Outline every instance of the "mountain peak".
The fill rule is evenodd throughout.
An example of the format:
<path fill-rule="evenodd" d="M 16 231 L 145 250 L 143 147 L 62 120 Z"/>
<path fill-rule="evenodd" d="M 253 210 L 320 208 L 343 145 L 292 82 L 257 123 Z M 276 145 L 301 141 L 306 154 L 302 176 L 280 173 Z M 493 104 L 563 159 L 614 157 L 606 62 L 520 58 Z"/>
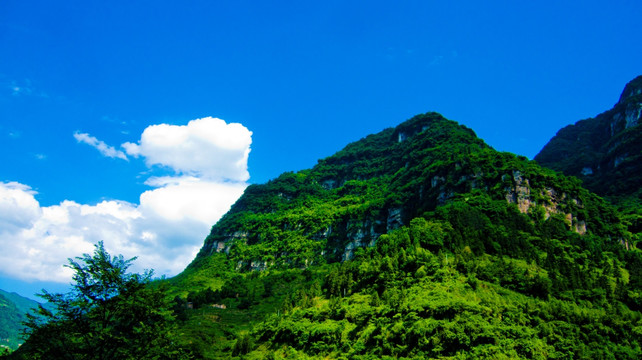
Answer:
<path fill-rule="evenodd" d="M 642 94 L 642 74 L 634 79 L 627 83 L 619 99 L 618 103 L 622 103 L 631 97 Z"/>
<path fill-rule="evenodd" d="M 613 108 L 589 119 L 581 120 L 560 130 L 534 159 L 542 165 L 582 179 L 586 188 L 602 196 L 606 196 L 614 200 L 637 199 L 642 201 L 642 176 L 642 125 L 642 99 L 642 76 L 638 76 L 626 84 L 618 102 Z"/>
<path fill-rule="evenodd" d="M 549 320 L 561 323 L 570 335 L 580 333 L 589 322 L 598 324 L 593 348 L 611 350 L 622 343 L 622 357 L 639 358 L 639 347 L 632 319 L 640 319 L 638 295 L 642 278 L 638 236 L 628 232 L 622 217 L 602 199 L 582 188 L 579 180 L 545 169 L 524 157 L 491 149 L 470 129 L 435 113 L 426 113 L 352 143 L 310 169 L 285 173 L 265 184 L 252 184 L 212 229 L 196 258 L 185 271 L 172 280 L 178 291 L 184 291 L 195 309 L 215 301 L 250 320 L 248 340 L 256 339 L 254 358 L 283 357 L 282 349 L 297 358 L 313 356 L 329 358 L 342 354 L 352 358 L 434 358 L 466 354 L 475 358 L 507 353 L 513 357 L 561 357 L 578 353 L 601 357 L 584 351 L 585 339 L 578 336 L 576 349 L 544 327 Z M 219 343 L 190 330 L 196 321 L 207 322 L 211 334 L 223 334 L 242 318 L 206 308 L 191 313 L 182 333 L 194 335 L 181 341 Z M 245 338 L 220 337 L 222 359 Z M 525 344 L 523 353 L 497 347 L 498 344 Z M 524 332 L 523 318 L 543 329 Z M 572 315 L 578 313 L 603 314 L 605 320 Z M 444 329 L 457 329 L 457 336 L 440 337 Z M 616 345 L 608 334 L 623 334 Z M 607 310 L 614 306 L 622 310 L 613 315 Z M 569 304 L 569 310 L 560 311 L 558 304 Z M 328 346 L 340 338 L 341 348 Z M 497 305 L 478 299 L 499 299 Z M 514 308 L 517 315 L 505 311 Z"/>
<path fill-rule="evenodd" d="M 311 169 L 286 173 L 267 183 L 252 185 L 212 229 L 189 271 L 194 271 L 205 258 L 221 253 L 229 257 L 238 270 L 264 270 L 269 268 L 306 267 L 311 265 L 352 259 L 359 248 L 373 247 L 379 237 L 408 224 L 415 218 L 453 202 L 482 197 L 487 201 L 494 201 L 503 206 L 514 204 L 513 213 L 525 216 L 538 209 L 544 219 L 553 216 L 561 217 L 566 228 L 582 235 L 588 231 L 599 235 L 601 225 L 587 216 L 583 205 L 591 202 L 572 181 L 561 180 L 553 172 L 540 168 L 525 158 L 494 150 L 475 135 L 474 131 L 433 112 L 418 115 L 398 125 L 349 144 L 336 154 L 321 160 Z"/>

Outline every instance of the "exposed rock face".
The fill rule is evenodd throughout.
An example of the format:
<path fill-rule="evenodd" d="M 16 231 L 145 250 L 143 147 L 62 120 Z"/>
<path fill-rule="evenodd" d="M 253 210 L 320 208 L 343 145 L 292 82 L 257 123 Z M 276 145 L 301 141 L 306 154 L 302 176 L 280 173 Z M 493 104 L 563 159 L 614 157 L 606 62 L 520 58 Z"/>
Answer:
<path fill-rule="evenodd" d="M 400 129 L 397 133 L 397 141 L 400 143 L 413 136 L 428 129 L 428 125 L 421 125 L 423 126 L 415 127 L 417 126 L 407 128 L 405 129 Z"/>
<path fill-rule="evenodd" d="M 319 240 L 326 239 L 331 235 L 332 231 L 332 227 L 331 225 L 313 235 L 313 237 L 315 240 Z"/>
<path fill-rule="evenodd" d="M 262 271 L 267 269 L 269 265 L 267 261 L 253 260 L 250 264 L 250 269 L 253 271 Z"/>
<path fill-rule="evenodd" d="M 510 187 L 506 189 L 506 200 L 510 203 L 514 203 L 518 205 L 519 211 L 526 214 L 531 206 L 530 195 L 530 187 L 528 179 L 524 179 L 519 171 L 514 170 L 512 176 L 514 183 L 513 187 L 511 189 Z"/>
<path fill-rule="evenodd" d="M 387 230 L 390 231 L 400 227 L 403 225 L 402 218 L 402 208 L 393 208 L 388 210 L 388 217 L 386 222 L 387 226 Z"/>
<path fill-rule="evenodd" d="M 362 220 L 348 220 L 345 227 L 343 247 L 341 258 L 342 261 L 353 259 L 354 252 L 357 248 L 374 246 L 377 240 L 381 234 L 381 230 L 377 231 L 377 229 L 381 229 L 382 222 L 379 220 L 368 219 Z"/>
<path fill-rule="evenodd" d="M 569 199 L 566 193 L 558 191 L 551 187 L 546 188 L 538 194 L 539 201 L 533 199 L 530 185 L 528 179 L 524 178 L 520 171 L 514 170 L 512 174 L 513 185 L 505 188 L 507 202 L 516 204 L 521 213 L 528 213 L 532 208 L 541 207 L 544 211 L 544 216 L 546 220 L 553 214 L 563 215 L 570 229 L 583 236 L 587 231 L 585 220 L 580 220 L 577 216 L 564 210 L 569 201 L 572 202 L 575 207 L 582 208 L 581 202 L 576 199 Z M 503 179 L 506 180 L 506 175 Z"/>
<path fill-rule="evenodd" d="M 336 188 L 337 182 L 335 179 L 328 179 L 324 181 L 322 185 L 325 189 L 330 190 Z"/>
<path fill-rule="evenodd" d="M 222 252 L 229 254 L 230 249 L 230 245 L 233 241 L 238 240 L 243 241 L 241 242 L 246 243 L 249 235 L 248 231 L 236 231 L 236 232 L 217 237 L 219 239 L 210 242 L 206 242 L 201 250 L 201 252 L 209 255 Z"/>
<path fill-rule="evenodd" d="M 573 224 L 574 230 L 576 232 L 582 235 L 586 234 L 587 230 L 585 221 L 583 220 L 579 220 Z M 627 249 L 628 251 L 628 246 Z"/>
<path fill-rule="evenodd" d="M 639 121 L 642 115 L 642 104 L 636 103 L 628 103 L 625 112 L 625 129 L 630 128 L 639 124 Z"/>
<path fill-rule="evenodd" d="M 446 203 L 450 199 L 455 195 L 452 189 L 447 189 L 445 186 L 446 178 L 441 176 L 433 176 L 430 181 L 430 185 L 431 189 L 436 190 L 438 194 L 437 197 L 437 204 L 442 205 Z M 422 192 L 421 197 L 423 197 L 423 190 Z"/>

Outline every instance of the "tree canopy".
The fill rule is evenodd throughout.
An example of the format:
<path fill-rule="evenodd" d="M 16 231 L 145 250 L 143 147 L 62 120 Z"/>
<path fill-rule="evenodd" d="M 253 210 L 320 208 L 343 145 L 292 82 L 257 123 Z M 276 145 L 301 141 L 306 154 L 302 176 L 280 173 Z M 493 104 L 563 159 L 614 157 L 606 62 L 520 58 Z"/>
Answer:
<path fill-rule="evenodd" d="M 127 260 L 121 255 L 111 257 L 100 241 L 95 247 L 94 253 L 71 259 L 66 266 L 74 271 L 71 291 L 65 294 L 44 292 L 38 295 L 54 306 L 52 311 L 40 307 L 38 314 L 30 314 L 25 335 L 28 339 L 24 345 L 11 356 L 18 359 L 175 359 L 189 357 L 184 351 L 172 343 L 173 317 L 164 282 L 152 282 L 152 270 L 141 274 L 126 272 L 135 258 Z"/>

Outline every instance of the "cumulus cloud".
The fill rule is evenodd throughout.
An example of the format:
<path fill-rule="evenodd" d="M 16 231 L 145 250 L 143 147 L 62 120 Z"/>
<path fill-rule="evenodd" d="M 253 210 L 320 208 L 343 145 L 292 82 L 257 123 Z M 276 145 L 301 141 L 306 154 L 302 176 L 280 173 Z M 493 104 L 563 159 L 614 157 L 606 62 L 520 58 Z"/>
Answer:
<path fill-rule="evenodd" d="M 162 187 L 144 192 L 140 197 L 141 208 L 148 212 L 153 212 L 162 218 L 174 221 L 181 221 L 187 219 L 192 219 L 204 223 L 211 223 L 212 219 L 216 219 L 223 215 L 242 193 L 246 186 L 246 183 L 222 182 L 214 182 L 192 177 L 168 178 L 153 178 L 145 183 Z M 203 194 L 217 194 L 217 201 L 211 202 L 203 198 Z"/>
<path fill-rule="evenodd" d="M 187 125 L 182 126 L 163 124 L 150 126 L 145 129 L 138 144 L 126 143 L 122 145 L 128 154 L 135 157 L 143 156 L 148 166 L 157 165 L 169 167 L 177 173 L 187 174 L 210 179 L 242 181 L 248 180 L 247 162 L 250 150 L 252 132 L 239 123 L 228 124 L 222 119 L 207 117 L 190 121 Z"/>
<path fill-rule="evenodd" d="M 114 248 L 120 248 L 125 239 L 131 236 L 133 220 L 141 216 L 131 204 L 116 202 L 105 202 L 92 206 L 79 204 L 75 202 L 66 200 L 55 206 L 41 207 L 28 187 L 22 185 L 17 192 L 15 187 L 12 193 L 13 199 L 2 197 L 0 206 L 14 205 L 13 208 L 21 219 L 22 226 L 5 229 L 0 235 L 0 242 L 3 250 L 0 256 L 0 272 L 21 279 L 65 282 L 70 280 L 70 271 L 62 265 L 67 263 L 66 259 L 92 251 L 93 244 L 103 239 Z M 0 183 L 0 191 L 7 191 L 8 184 Z M 26 201 L 14 201 L 19 198 L 26 199 Z"/>
<path fill-rule="evenodd" d="M 247 185 L 247 157 L 250 151 L 251 132 L 239 124 L 227 124 L 220 119 L 207 118 L 191 121 L 186 126 L 154 125 L 145 129 L 138 144 L 129 143 L 125 147 L 130 155 L 140 157 L 150 166 L 157 165 L 168 167 L 176 172 L 175 176 L 149 177 L 145 183 L 152 188 L 140 194 L 139 204 L 116 200 L 103 201 L 97 204 L 81 204 L 68 200 L 52 206 L 41 206 L 35 197 L 36 192 L 28 186 L 15 182 L 0 182 L 0 258 L 0 273 L 25 280 L 69 282 L 71 273 L 63 265 L 67 263 L 66 258 L 92 252 L 94 243 L 103 240 L 109 253 L 122 254 L 126 257 L 138 256 L 133 270 L 155 269 L 156 273 L 170 276 L 179 273 L 196 255 L 211 227 L 230 207 L 243 192 Z M 123 158 L 110 151 L 119 151 L 88 135 L 76 133 L 75 138 L 97 148 L 106 156 Z"/>
<path fill-rule="evenodd" d="M 28 186 L 15 182 L 1 183 L 0 190 L 0 233 L 8 232 L 18 230 L 29 226 L 40 216 L 41 212 L 38 202 L 33 197 L 34 192 Z"/>
<path fill-rule="evenodd" d="M 79 142 L 87 144 L 95 148 L 103 155 L 107 157 L 114 158 L 119 158 L 124 160 L 128 160 L 127 156 L 122 151 L 118 150 L 113 147 L 108 145 L 104 142 L 99 140 L 95 137 L 88 135 L 90 134 L 76 132 L 73 137 Z"/>

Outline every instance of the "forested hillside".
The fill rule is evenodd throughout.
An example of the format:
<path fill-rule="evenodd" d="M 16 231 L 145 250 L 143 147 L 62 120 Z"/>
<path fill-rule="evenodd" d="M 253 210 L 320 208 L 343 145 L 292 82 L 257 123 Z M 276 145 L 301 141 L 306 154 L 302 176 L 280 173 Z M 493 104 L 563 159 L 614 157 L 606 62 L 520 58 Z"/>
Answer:
<path fill-rule="evenodd" d="M 200 357 L 291 358 L 600 358 L 635 359 L 642 356 L 642 254 L 637 248 L 639 237 L 613 206 L 582 187 L 580 180 L 547 169 L 523 157 L 495 151 L 475 136 L 474 131 L 430 112 L 356 142 L 311 169 L 283 175 L 266 184 L 250 186 L 230 211 L 213 227 L 195 261 L 174 280 L 175 311 L 182 324 L 182 343 Z"/>
<path fill-rule="evenodd" d="M 38 303 L 33 300 L 25 298 L 15 293 L 10 293 L 0 289 L 0 345 L 5 346 L 11 349 L 15 349 L 24 341 L 21 337 L 21 332 L 24 327 L 22 322 L 26 321 L 26 314 L 30 311 L 38 308 Z"/>

